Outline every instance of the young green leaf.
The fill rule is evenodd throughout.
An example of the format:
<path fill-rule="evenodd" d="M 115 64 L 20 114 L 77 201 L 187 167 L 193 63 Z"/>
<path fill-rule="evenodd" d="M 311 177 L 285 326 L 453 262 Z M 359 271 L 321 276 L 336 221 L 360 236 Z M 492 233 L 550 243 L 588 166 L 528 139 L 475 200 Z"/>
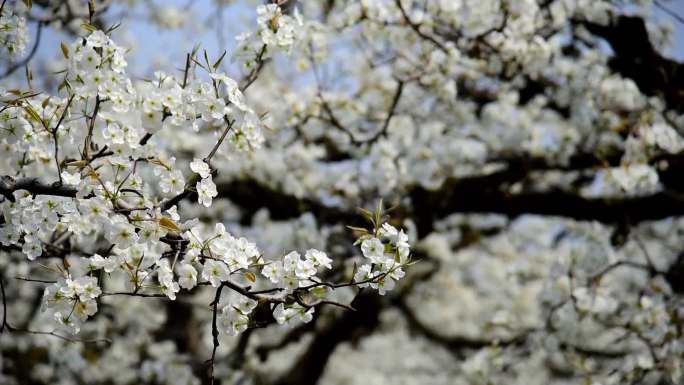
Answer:
<path fill-rule="evenodd" d="M 61 50 L 65 58 L 69 59 L 69 49 L 68 45 L 63 42 L 60 43 Z"/>
<path fill-rule="evenodd" d="M 94 26 L 88 23 L 82 23 L 80 27 L 91 33 L 97 31 L 97 27 Z"/>

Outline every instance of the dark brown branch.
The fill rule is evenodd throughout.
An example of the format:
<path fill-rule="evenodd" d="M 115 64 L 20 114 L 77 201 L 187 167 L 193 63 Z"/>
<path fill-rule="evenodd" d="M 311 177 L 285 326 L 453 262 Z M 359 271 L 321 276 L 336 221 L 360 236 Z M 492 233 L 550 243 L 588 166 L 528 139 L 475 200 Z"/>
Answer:
<path fill-rule="evenodd" d="M 684 64 L 667 58 L 661 55 L 651 43 L 644 19 L 636 16 L 620 16 L 609 25 L 604 26 L 587 22 L 577 22 L 583 25 L 591 32 L 607 41 L 612 47 L 615 53 L 609 63 L 611 68 L 623 76 L 632 79 L 643 93 L 662 97 L 670 108 L 680 112 L 684 111 L 684 95 L 681 91 L 684 87 Z"/>
<path fill-rule="evenodd" d="M 1 335 L 4 331 L 7 326 L 8 328 L 7 319 L 7 305 L 6 294 L 4 284 L 4 282 L 2 278 L 2 275 L 0 275 L 0 292 L 2 296 L 3 314 L 2 320 L 2 324 L 0 326 L 0 333 Z"/>
<path fill-rule="evenodd" d="M 358 296 L 352 303 L 353 307 L 359 311 L 353 312 L 346 312 L 332 323 L 324 326 L 317 330 L 315 337 L 307 349 L 298 359 L 292 369 L 279 379 L 278 385 L 312 385 L 316 384 L 324 369 L 330 356 L 340 342 L 357 339 L 372 332 L 379 324 L 379 314 L 382 307 L 380 302 L 381 298 L 376 294 L 365 293 Z"/>
<path fill-rule="evenodd" d="M 214 384 L 214 364 L 215 360 L 216 352 L 220 344 L 218 337 L 219 336 L 219 332 L 217 324 L 218 309 L 218 305 L 224 285 L 222 284 L 217 287 L 215 294 L 214 300 L 211 305 L 212 305 L 212 330 L 213 346 L 211 358 L 206 362 L 209 366 L 209 374 L 210 380 L 212 385 Z"/>
<path fill-rule="evenodd" d="M 487 175 L 447 180 L 439 190 L 428 190 L 418 186 L 410 187 L 407 194 L 411 199 L 411 205 L 398 207 L 395 215 L 414 220 L 418 227 L 419 236 L 425 236 L 431 232 L 433 221 L 454 213 L 496 213 L 514 217 L 525 214 L 533 214 L 565 217 L 580 220 L 594 220 L 606 223 L 622 223 L 627 217 L 634 223 L 684 214 L 684 199 L 668 191 L 637 197 L 619 197 L 611 199 L 585 198 L 572 191 L 553 190 L 543 191 L 526 191 L 514 194 L 507 191 L 508 187 L 527 178 L 531 172 L 558 170 L 570 171 L 577 170 L 591 171 L 606 161 L 589 156 L 579 156 L 564 166 L 557 166 L 541 160 L 518 158 L 510 158 L 503 161 L 509 168 Z M 364 223 L 349 209 L 325 206 L 313 199 L 295 197 L 250 179 L 217 184 L 219 197 L 227 198 L 241 207 L 243 214 L 243 223 L 247 224 L 252 216 L 261 208 L 268 208 L 274 220 L 295 218 L 310 211 L 320 223 L 344 223 L 348 225 L 359 225 Z M 677 177 L 684 168 L 684 163 L 669 158 L 670 169 L 661 173 L 661 178 L 668 189 L 675 188 L 681 191 Z"/>
<path fill-rule="evenodd" d="M 634 222 L 661 219 L 684 214 L 684 200 L 680 197 L 665 192 L 641 197 L 630 197 L 610 199 L 591 199 L 582 197 L 572 193 L 559 190 L 513 194 L 500 190 L 497 185 L 487 183 L 487 177 L 461 181 L 454 181 L 438 191 L 429 191 L 422 188 L 415 189 L 410 195 L 415 205 L 413 209 L 419 232 L 425 234 L 431 227 L 433 221 L 454 213 L 497 213 L 512 217 L 527 214 L 558 216 L 580 220 L 597 221 L 607 223 L 621 223 L 627 216 Z"/>
<path fill-rule="evenodd" d="M 62 185 L 58 182 L 50 184 L 46 184 L 42 182 L 37 178 L 22 178 L 16 179 L 10 176 L 0 176 L 0 194 L 9 200 L 13 202 L 14 200 L 13 192 L 20 190 L 26 190 L 33 195 L 48 195 L 68 197 L 75 197 L 77 192 L 75 188 L 71 186 Z"/>
<path fill-rule="evenodd" d="M 153 135 L 150 133 L 146 133 L 141 139 L 139 142 L 140 145 L 142 146 L 146 145 L 149 140 L 150 139 L 151 139 Z"/>

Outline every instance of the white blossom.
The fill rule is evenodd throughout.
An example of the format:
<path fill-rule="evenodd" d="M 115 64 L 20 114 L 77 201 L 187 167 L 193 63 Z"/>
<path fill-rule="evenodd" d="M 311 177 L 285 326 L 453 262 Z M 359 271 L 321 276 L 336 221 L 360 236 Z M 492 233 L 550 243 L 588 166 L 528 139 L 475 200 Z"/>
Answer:
<path fill-rule="evenodd" d="M 198 196 L 198 202 L 206 207 L 210 207 L 212 203 L 212 198 L 216 197 L 218 194 L 216 187 L 211 178 L 205 178 L 196 184 L 196 188 Z"/>

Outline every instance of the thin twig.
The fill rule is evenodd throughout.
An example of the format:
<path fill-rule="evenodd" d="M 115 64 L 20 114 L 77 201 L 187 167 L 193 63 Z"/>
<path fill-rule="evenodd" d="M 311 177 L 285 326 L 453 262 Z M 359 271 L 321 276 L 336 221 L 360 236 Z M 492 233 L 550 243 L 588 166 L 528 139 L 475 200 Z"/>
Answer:
<path fill-rule="evenodd" d="M 6 295 L 4 285 L 4 283 L 1 276 L 0 279 L 0 291 L 2 295 L 3 313 L 2 323 L 0 327 L 0 334 L 4 332 L 6 326 L 8 326 L 7 321 L 7 306 Z"/>
<path fill-rule="evenodd" d="M 218 302 L 220 301 L 221 293 L 224 287 L 224 284 L 222 284 L 217 287 L 214 300 L 212 303 L 212 309 L 213 313 L 212 318 L 212 328 L 213 346 L 211 358 L 207 361 L 210 366 L 209 370 L 210 380 L 212 385 L 214 384 L 214 365 L 217 348 L 219 347 L 220 343 L 218 338 L 219 334 L 217 323 Z"/>
<path fill-rule="evenodd" d="M 8 330 L 12 332 L 21 333 L 41 335 L 47 335 L 55 337 L 71 343 L 82 343 L 91 344 L 103 342 L 109 344 L 113 343 L 110 339 L 106 338 L 100 339 L 81 339 L 62 335 L 58 334 L 53 331 L 49 332 L 43 331 L 37 331 L 26 329 L 20 329 L 8 326 Z"/>
<path fill-rule="evenodd" d="M 102 297 L 107 296 L 131 296 L 147 298 L 166 298 L 167 296 L 163 294 L 150 294 L 131 292 L 105 292 L 101 294 Z"/>
<path fill-rule="evenodd" d="M 229 121 L 227 117 L 224 116 L 224 120 L 225 120 L 227 125 L 225 129 L 219 139 L 211 150 L 209 154 L 202 160 L 208 164 L 209 164 L 211 159 L 215 154 L 222 143 L 235 122 L 233 119 L 233 121 Z"/>
<path fill-rule="evenodd" d="M 60 186 L 63 182 L 61 172 L 61 166 L 59 160 L 59 148 L 58 131 L 74 98 L 76 94 L 72 94 L 69 99 L 55 127 L 51 131 L 54 141 L 54 158 L 57 170 Z"/>
<path fill-rule="evenodd" d="M 446 52 L 446 49 L 444 45 L 435 39 L 435 38 L 424 33 L 420 30 L 420 26 L 412 21 L 403 7 L 401 0 L 394 0 L 401 13 L 404 19 L 414 32 L 422 38 L 427 40 L 433 44 L 442 51 Z"/>
<path fill-rule="evenodd" d="M 55 333 L 54 331 L 49 332 L 43 331 L 37 331 L 26 329 L 17 328 L 10 325 L 7 319 L 7 305 L 6 294 L 3 280 L 0 277 L 0 293 L 2 294 L 3 314 L 2 323 L 0 326 L 0 334 L 6 330 L 11 333 L 21 333 L 41 335 L 48 335 L 73 343 L 79 342 L 84 343 L 94 343 L 103 342 L 111 344 L 113 342 L 108 339 L 93 339 L 89 340 L 70 337 Z"/>
<path fill-rule="evenodd" d="M 261 48 L 260 52 L 258 54 L 256 59 L 257 63 L 256 67 L 253 69 L 247 77 L 245 83 L 239 87 L 242 92 L 246 91 L 257 78 L 260 72 L 263 68 L 265 61 L 263 57 L 266 52 L 267 46 L 265 43 Z"/>
<path fill-rule="evenodd" d="M 404 81 L 398 80 L 397 88 L 395 92 L 387 115 L 385 119 L 382 127 L 373 137 L 368 139 L 369 143 L 370 142 L 374 141 L 381 136 L 386 134 L 390 122 L 395 113 L 395 111 L 402 94 L 404 86 Z"/>
<path fill-rule="evenodd" d="M 182 88 L 185 89 L 187 84 L 188 74 L 190 66 L 191 60 L 191 56 L 189 52 L 186 56 L 186 62 L 185 66 L 184 75 L 183 79 Z"/>
<path fill-rule="evenodd" d="M 590 280 L 595 281 L 603 277 L 604 275 L 612 270 L 621 266 L 625 266 L 643 270 L 648 271 L 652 271 L 650 266 L 647 264 L 643 264 L 631 261 L 618 261 L 609 265 L 594 275 L 590 277 Z"/>
<path fill-rule="evenodd" d="M 661 3 L 659 0 L 655 0 L 654 3 L 657 7 L 679 22 L 683 24 L 684 24 L 684 17 L 678 14 Z"/>
<path fill-rule="evenodd" d="M 84 140 L 83 159 L 88 160 L 88 151 L 91 145 L 92 137 L 94 129 L 95 121 L 99 111 L 101 101 L 98 93 L 96 96 L 95 103 L 92 116 L 91 115 L 88 128 L 88 132 Z"/>
<path fill-rule="evenodd" d="M 45 280 L 34 279 L 30 278 L 17 276 L 18 277 L 14 277 L 14 279 L 29 282 L 41 283 L 48 284 L 52 284 L 57 283 L 57 281 L 53 281 Z"/>

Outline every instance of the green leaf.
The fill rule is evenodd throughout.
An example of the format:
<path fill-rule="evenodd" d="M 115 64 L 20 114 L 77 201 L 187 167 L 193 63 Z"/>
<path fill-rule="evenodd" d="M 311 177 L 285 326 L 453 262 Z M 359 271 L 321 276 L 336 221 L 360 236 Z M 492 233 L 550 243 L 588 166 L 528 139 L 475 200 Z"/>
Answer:
<path fill-rule="evenodd" d="M 383 201 L 384 200 L 380 199 L 377 205 L 374 215 L 374 224 L 378 227 L 380 226 L 382 222 L 383 205 Z"/>
<path fill-rule="evenodd" d="M 199 45 L 201 44 L 198 44 L 194 45 L 192 50 L 191 53 L 191 58 L 194 58 L 199 50 L 201 46 Z"/>
<path fill-rule="evenodd" d="M 352 226 L 345 226 L 349 229 L 353 231 L 358 232 L 363 234 L 367 234 L 368 232 L 369 231 L 365 228 Z"/>
<path fill-rule="evenodd" d="M 227 52 L 225 49 L 223 53 L 217 60 L 213 65 L 213 69 L 216 70 L 220 65 L 225 56 L 226 56 Z"/>
<path fill-rule="evenodd" d="M 69 49 L 68 45 L 63 42 L 61 42 L 60 46 L 63 54 L 65 58 L 69 59 Z"/>
<path fill-rule="evenodd" d="M 253 272 L 249 271 L 247 271 L 244 273 L 244 277 L 251 282 L 255 282 L 256 280 L 256 276 Z"/>
<path fill-rule="evenodd" d="M 320 298 L 322 298 L 326 296 L 328 294 L 329 288 L 322 286 L 318 286 L 320 287 L 315 287 L 310 290 L 310 293 Z"/>
<path fill-rule="evenodd" d="M 42 119 L 39 114 L 35 111 L 32 106 L 28 105 L 26 105 L 25 107 L 24 105 L 24 110 L 28 113 L 31 118 L 42 125 L 44 125 L 44 123 Z"/>
<path fill-rule="evenodd" d="M 207 67 L 211 67 L 211 66 L 208 56 L 207 50 L 205 50 L 207 49 L 203 50 L 205 62 L 206 62 Z"/>
<path fill-rule="evenodd" d="M 111 26 L 107 29 L 105 33 L 108 35 L 115 30 L 121 26 L 121 23 L 119 22 Z"/>
<path fill-rule="evenodd" d="M 83 23 L 82 22 L 81 27 L 87 31 L 92 33 L 93 32 L 97 31 L 97 27 L 94 26 L 88 23 Z"/>
<path fill-rule="evenodd" d="M 71 92 L 72 87 L 69 81 L 65 78 L 59 85 L 58 87 L 58 91 L 60 91 L 66 87 L 70 94 Z"/>
<path fill-rule="evenodd" d="M 159 220 L 159 225 L 165 229 L 168 230 L 172 231 L 177 233 L 181 231 L 181 229 L 171 218 L 164 216 L 162 216 Z"/>
<path fill-rule="evenodd" d="M 27 10 L 31 10 L 32 6 L 32 0 L 23 0 L 23 2 L 26 6 L 29 9 Z"/>
<path fill-rule="evenodd" d="M 409 266 L 411 266 L 416 264 L 420 262 L 420 258 L 419 260 L 412 260 L 409 258 L 408 262 L 404 265 Z"/>
<path fill-rule="evenodd" d="M 368 221 L 373 222 L 373 213 L 370 211 L 364 208 L 358 208 L 359 211 Z"/>

